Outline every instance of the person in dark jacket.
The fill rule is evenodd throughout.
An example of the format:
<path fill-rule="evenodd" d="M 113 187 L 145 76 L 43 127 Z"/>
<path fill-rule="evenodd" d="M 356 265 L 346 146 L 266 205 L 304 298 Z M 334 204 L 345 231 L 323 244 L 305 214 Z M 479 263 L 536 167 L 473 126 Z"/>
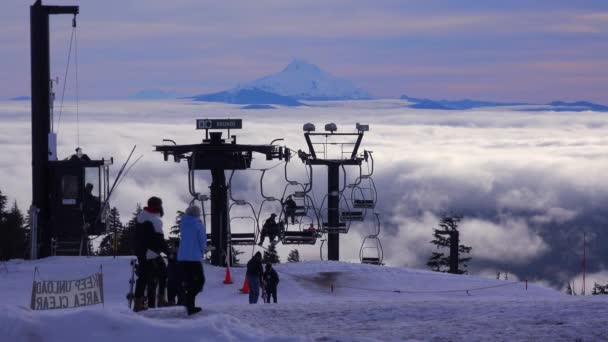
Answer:
<path fill-rule="evenodd" d="M 288 196 L 285 202 L 284 203 L 284 207 L 287 218 L 286 222 L 287 220 L 288 222 L 290 217 L 291 219 L 291 223 L 293 226 L 296 222 L 296 211 L 297 205 L 295 201 L 293 200 L 292 196 Z"/>
<path fill-rule="evenodd" d="M 160 254 L 163 253 L 168 254 L 168 247 L 164 239 L 161 216 L 162 217 L 164 213 L 161 199 L 157 197 L 151 197 L 148 201 L 148 206 L 143 209 L 137 217 L 135 231 L 135 251 L 138 261 L 138 270 L 135 293 L 134 312 L 156 307 L 156 297 L 157 287 L 159 291 L 158 302 L 159 307 L 167 305 L 165 298 L 164 300 L 166 283 L 166 266 Z M 147 306 L 146 308 L 144 294 L 147 290 Z"/>
<path fill-rule="evenodd" d="M 260 241 L 258 245 L 262 246 L 265 239 L 268 236 L 271 243 L 273 242 L 278 234 L 279 228 L 277 223 L 275 219 L 277 215 L 273 213 L 272 213 L 270 217 L 265 221 L 262 227 Z"/>
<path fill-rule="evenodd" d="M 262 280 L 263 272 L 262 256 L 259 251 L 248 261 L 247 266 L 246 276 L 249 286 L 249 304 L 256 304 L 260 295 L 259 292 Z"/>
<path fill-rule="evenodd" d="M 265 288 L 266 298 L 265 302 L 270 304 L 271 295 L 274 303 L 277 303 L 277 290 L 279 279 L 277 272 L 272 267 L 272 263 L 267 263 L 265 271 L 263 274 L 263 281 Z"/>
<path fill-rule="evenodd" d="M 200 218 L 201 214 L 201 209 L 196 206 L 190 206 L 181 218 L 180 229 L 180 234 L 181 238 L 177 258 L 180 268 L 180 274 L 183 285 L 183 303 L 186 308 L 189 315 L 200 312 L 202 308 L 195 306 L 195 299 L 198 293 L 202 291 L 205 281 L 204 270 L 201 262 L 206 250 L 207 239 L 206 236 L 206 229 Z"/>
<path fill-rule="evenodd" d="M 180 274 L 179 266 L 177 260 L 177 256 L 176 252 L 171 252 L 167 257 L 167 301 L 169 305 L 183 305 L 183 294 L 181 288 L 182 288 Z"/>

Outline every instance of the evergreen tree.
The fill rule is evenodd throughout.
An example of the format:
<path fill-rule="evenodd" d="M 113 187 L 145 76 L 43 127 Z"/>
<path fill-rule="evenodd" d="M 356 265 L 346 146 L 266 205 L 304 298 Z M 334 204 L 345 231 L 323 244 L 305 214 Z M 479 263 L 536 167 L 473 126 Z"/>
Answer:
<path fill-rule="evenodd" d="M 287 261 L 291 263 L 296 262 L 300 262 L 300 260 L 299 251 L 296 249 L 292 250 L 291 250 L 288 256 L 288 257 Z"/>
<path fill-rule="evenodd" d="M 268 248 L 268 249 L 264 251 L 263 256 L 263 262 L 264 264 L 269 263 L 273 264 L 280 263 L 280 259 L 277 253 L 275 244 L 271 243 Z"/>
<path fill-rule="evenodd" d="M 592 291 L 592 295 L 604 295 L 608 294 L 608 284 L 603 286 L 599 284 L 595 283 Z"/>
<path fill-rule="evenodd" d="M 565 291 L 565 293 L 569 295 L 573 295 L 573 290 L 570 284 L 569 282 Z"/>
<path fill-rule="evenodd" d="M 179 239 L 180 237 L 180 231 L 181 219 L 185 212 L 177 210 L 176 213 L 175 224 L 171 227 L 169 235 L 172 236 L 173 236 Z"/>
<path fill-rule="evenodd" d="M 27 245 L 26 224 L 24 214 L 19 210 L 16 200 L 8 212 L 5 211 L 6 203 L 6 197 L 0 194 L 0 260 L 6 260 L 16 258 L 26 258 Z"/>
<path fill-rule="evenodd" d="M 458 225 L 462 218 L 460 215 L 445 215 L 440 218 L 439 227 L 434 229 L 433 234 L 433 240 L 430 242 L 438 248 L 445 248 L 450 249 L 451 241 L 451 237 L 450 232 L 458 232 Z M 432 252 L 431 256 L 427 262 L 427 266 L 432 270 L 438 272 L 449 272 L 450 268 L 450 264 L 449 251 L 446 254 L 442 252 Z M 467 273 L 467 264 L 472 258 L 469 256 L 461 256 L 471 253 L 472 247 L 459 244 L 458 249 L 458 268 L 457 273 L 462 274 Z"/>
<path fill-rule="evenodd" d="M 141 213 L 142 209 L 140 204 L 137 204 L 136 208 L 132 216 L 132 217 L 124 227 L 122 234 L 118 235 L 117 251 L 117 255 L 134 255 L 134 247 L 135 229 L 137 222 L 137 216 Z"/>
<path fill-rule="evenodd" d="M 108 218 L 108 229 L 107 234 L 102 240 L 99 247 L 97 254 L 101 256 L 107 256 L 114 255 L 114 248 L 118 248 L 118 241 L 120 241 L 120 237 L 124 232 L 124 227 L 121 221 L 120 214 L 117 208 L 113 207 L 110 211 Z"/>
<path fill-rule="evenodd" d="M 239 255 L 244 254 L 244 252 L 236 249 L 234 246 L 231 247 L 232 251 L 232 265 L 236 265 L 240 264 L 240 260 L 238 257 Z"/>

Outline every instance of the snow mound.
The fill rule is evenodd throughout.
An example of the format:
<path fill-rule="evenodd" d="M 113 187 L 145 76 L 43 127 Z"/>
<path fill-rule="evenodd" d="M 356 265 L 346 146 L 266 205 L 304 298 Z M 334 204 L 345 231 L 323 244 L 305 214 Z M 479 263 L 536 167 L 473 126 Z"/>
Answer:
<path fill-rule="evenodd" d="M 580 301 L 548 288 L 520 282 L 511 282 L 464 275 L 454 275 L 402 268 L 323 261 L 316 261 L 275 265 L 280 279 L 277 305 L 264 304 L 248 305 L 248 295 L 240 293 L 245 274 L 245 268 L 237 267 L 230 269 L 234 284 L 224 285 L 225 268 L 204 265 L 206 280 L 203 292 L 197 297 L 197 304 L 203 307 L 203 313 L 188 318 L 179 307 L 134 314 L 127 306 L 126 296 L 131 271 L 129 263 L 132 257 L 53 257 L 35 261 L 12 260 L 7 263 L 7 271 L 0 272 L 0 341 L 147 341 L 254 341 L 263 340 L 282 341 L 327 340 L 345 341 L 450 339 L 470 341 L 472 332 L 481 340 L 495 336 L 504 330 L 503 317 L 525 330 L 513 329 L 516 335 L 504 335 L 526 338 L 532 336 L 525 328 L 536 329 L 543 328 L 541 337 L 554 336 L 584 336 L 588 325 L 594 325 L 607 312 L 605 301 L 594 299 Z M 34 271 L 38 270 L 37 279 L 55 280 L 74 279 L 96 272 L 101 268 L 104 275 L 105 304 L 77 309 L 32 311 L 28 308 Z M 583 308 L 593 308 L 593 317 L 582 315 L 580 327 L 563 319 L 560 310 L 583 312 Z M 433 331 L 432 326 L 445 323 L 446 319 L 456 323 L 456 331 Z M 485 321 L 487 315 L 492 315 L 497 323 L 475 332 Z M 597 336 L 608 336 L 605 328 Z M 464 310 L 468 316 L 458 316 Z"/>

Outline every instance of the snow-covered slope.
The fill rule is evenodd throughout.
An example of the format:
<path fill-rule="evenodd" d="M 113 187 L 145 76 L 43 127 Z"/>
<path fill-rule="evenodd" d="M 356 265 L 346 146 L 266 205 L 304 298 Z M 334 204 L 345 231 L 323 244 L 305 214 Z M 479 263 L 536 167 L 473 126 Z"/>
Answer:
<path fill-rule="evenodd" d="M 223 285 L 224 269 L 205 265 L 206 285 L 196 301 L 205 309 L 202 314 L 187 318 L 177 310 L 168 313 L 160 311 L 135 314 L 126 307 L 125 295 L 128 289 L 129 257 L 55 257 L 37 261 L 9 261 L 6 271 L 0 271 L 0 341 L 147 341 L 246 341 L 269 340 L 279 341 L 333 340 L 343 341 L 448 339 L 453 340 L 573 340 L 578 337 L 584 340 L 608 339 L 608 330 L 602 320 L 608 312 L 608 303 L 604 298 L 576 297 L 567 296 L 553 290 L 530 284 L 527 291 L 523 282 L 501 281 L 471 276 L 460 276 L 400 268 L 384 267 L 336 262 L 306 262 L 277 265 L 281 281 L 279 285 L 279 304 L 247 305 L 247 296 L 239 292 L 245 273 L 243 268 L 232 268 L 233 285 Z M 56 311 L 32 311 L 28 309 L 34 268 L 38 267 L 40 279 L 75 279 L 96 272 L 103 265 L 106 305 Z"/>
<path fill-rule="evenodd" d="M 280 72 L 260 78 L 240 87 L 250 89 L 255 88 L 285 96 L 292 97 L 301 100 L 334 100 L 367 99 L 371 96 L 362 89 L 355 86 L 351 81 L 336 77 L 322 70 L 317 66 L 300 59 L 295 59 Z"/>

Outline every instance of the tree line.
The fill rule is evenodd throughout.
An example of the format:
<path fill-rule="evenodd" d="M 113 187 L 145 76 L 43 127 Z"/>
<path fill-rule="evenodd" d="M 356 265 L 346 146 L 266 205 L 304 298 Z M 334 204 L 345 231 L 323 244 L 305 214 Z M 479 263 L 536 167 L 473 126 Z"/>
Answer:
<path fill-rule="evenodd" d="M 8 197 L 3 194 L 0 189 L 0 261 L 4 261 L 17 258 L 24 259 L 28 257 L 29 253 L 29 248 L 28 244 L 30 232 L 28 223 L 29 219 L 19 208 L 16 200 L 13 200 L 12 205 L 8 208 Z"/>

